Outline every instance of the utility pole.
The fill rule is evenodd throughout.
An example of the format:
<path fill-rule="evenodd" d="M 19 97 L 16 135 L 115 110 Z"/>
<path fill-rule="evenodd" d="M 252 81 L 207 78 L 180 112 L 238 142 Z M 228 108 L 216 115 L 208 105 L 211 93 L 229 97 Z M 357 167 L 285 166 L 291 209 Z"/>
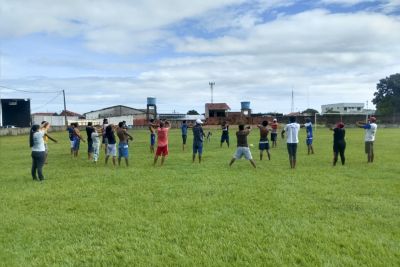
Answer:
<path fill-rule="evenodd" d="M 215 84 L 215 82 L 209 82 L 210 87 L 211 91 L 211 103 L 213 103 L 213 88 Z"/>
<path fill-rule="evenodd" d="M 64 111 L 65 122 L 65 126 L 68 126 L 67 116 L 66 103 L 65 94 L 65 90 L 63 89 L 62 91 L 63 95 Z"/>

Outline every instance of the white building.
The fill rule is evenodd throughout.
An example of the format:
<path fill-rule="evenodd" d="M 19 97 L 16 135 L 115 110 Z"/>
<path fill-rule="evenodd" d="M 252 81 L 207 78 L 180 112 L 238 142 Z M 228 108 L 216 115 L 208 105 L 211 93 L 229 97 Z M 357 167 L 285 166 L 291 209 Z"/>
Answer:
<path fill-rule="evenodd" d="M 42 121 L 46 121 L 50 123 L 51 125 L 56 126 L 65 126 L 66 124 L 64 115 L 58 115 L 55 113 L 34 113 L 30 116 L 32 116 L 32 124 L 36 124 L 41 125 Z M 67 114 L 67 123 L 76 122 L 80 120 L 80 117 L 78 113 L 76 116 L 68 116 Z M 74 114 L 70 114 L 68 115 L 72 115 Z"/>
<path fill-rule="evenodd" d="M 364 103 L 337 103 L 333 104 L 321 105 L 321 114 L 337 113 L 340 114 L 365 114 L 364 105 Z"/>
<path fill-rule="evenodd" d="M 86 118 L 88 120 L 93 120 L 105 118 L 118 117 L 133 115 L 134 117 L 146 116 L 146 112 L 143 110 L 133 108 L 121 105 L 117 105 L 97 110 L 88 112 L 83 114 Z"/>

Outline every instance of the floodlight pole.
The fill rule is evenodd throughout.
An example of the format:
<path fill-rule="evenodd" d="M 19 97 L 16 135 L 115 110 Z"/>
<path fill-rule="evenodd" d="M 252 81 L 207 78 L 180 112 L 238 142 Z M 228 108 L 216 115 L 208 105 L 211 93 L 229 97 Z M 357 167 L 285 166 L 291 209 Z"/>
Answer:
<path fill-rule="evenodd" d="M 291 111 L 293 114 L 294 110 L 294 94 L 293 89 L 292 87 L 291 96 Z"/>
<path fill-rule="evenodd" d="M 215 82 L 209 82 L 210 87 L 211 91 L 211 103 L 213 103 L 213 88 L 215 84 Z"/>
<path fill-rule="evenodd" d="M 65 126 L 68 126 L 67 116 L 66 103 L 65 94 L 65 90 L 63 89 L 62 91 L 63 95 L 64 111 L 65 122 Z"/>

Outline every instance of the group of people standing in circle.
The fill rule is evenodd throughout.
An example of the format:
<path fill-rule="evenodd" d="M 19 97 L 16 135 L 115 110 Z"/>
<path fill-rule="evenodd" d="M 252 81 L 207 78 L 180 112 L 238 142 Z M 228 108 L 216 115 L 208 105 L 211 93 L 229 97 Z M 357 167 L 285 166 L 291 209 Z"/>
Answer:
<path fill-rule="evenodd" d="M 105 165 L 111 156 L 114 167 L 116 165 L 117 149 L 118 151 L 118 165 L 122 164 L 120 159 L 124 158 L 126 166 L 129 166 L 129 142 L 134 139 L 128 132 L 126 122 L 119 122 L 118 125 L 109 124 L 107 119 L 103 119 L 103 124 L 94 126 L 90 121 L 86 127 L 88 151 L 88 160 L 98 163 L 102 143 L 104 145 L 105 159 Z M 44 180 L 43 167 L 47 162 L 48 148 L 48 139 L 56 143 L 58 142 L 46 133 L 51 126 L 48 122 L 44 121 L 39 125 L 31 126 L 29 142 L 32 152 L 32 165 L 31 172 L 33 180 L 38 181 Z M 313 141 L 313 126 L 309 117 L 304 124 L 297 123 L 295 117 L 289 117 L 289 123 L 284 126 L 281 132 L 281 137 L 286 137 L 287 149 L 289 157 L 290 168 L 296 169 L 298 136 L 300 128 L 306 128 L 306 142 L 308 154 L 314 154 Z M 167 121 L 156 121 L 152 119 L 149 123 L 148 128 L 150 132 L 150 153 L 154 154 L 153 166 L 157 164 L 159 156 L 161 158 L 161 167 L 169 153 L 168 146 L 168 135 L 171 124 Z M 193 125 L 183 121 L 180 127 L 182 135 L 182 150 L 185 150 L 187 139 L 188 129 L 191 128 L 193 133 L 192 162 L 198 158 L 198 163 L 202 162 L 203 147 L 204 137 L 209 141 L 212 135 L 210 131 L 206 135 L 202 127 L 203 122 L 198 118 Z M 271 160 L 269 133 L 271 136 L 272 148 L 277 147 L 277 139 L 279 124 L 275 118 L 271 124 L 266 120 L 257 126 L 260 136 L 258 147 L 260 152 L 259 156 L 262 161 L 265 150 L 268 160 Z M 237 148 L 229 164 L 230 167 L 235 161 L 244 157 L 256 168 L 256 164 L 252 157 L 247 138 L 251 131 L 251 127 L 240 124 L 236 132 Z M 345 163 L 345 151 L 346 147 L 345 134 L 345 126 L 343 122 L 339 122 L 333 127 L 329 129 L 333 131 L 333 166 L 336 166 L 339 156 L 343 166 Z M 365 129 L 365 151 L 368 163 L 372 163 L 374 159 L 374 142 L 377 129 L 376 118 L 370 117 L 367 123 L 357 122 L 358 127 Z M 86 142 L 80 132 L 78 123 L 71 123 L 67 130 L 69 134 L 71 156 L 77 159 L 80 147 L 80 142 Z M 230 143 L 229 132 L 229 125 L 226 121 L 221 126 L 220 148 L 225 142 L 229 148 Z M 119 140 L 117 148 L 115 132 Z M 158 146 L 155 151 L 156 141 Z"/>
<path fill-rule="evenodd" d="M 296 117 L 289 117 L 289 123 L 285 125 L 281 132 L 282 139 L 286 136 L 287 149 L 289 157 L 290 168 L 296 168 L 297 158 L 297 146 L 299 142 L 298 136 L 300 128 L 306 128 L 306 142 L 308 155 L 314 154 L 313 139 L 313 125 L 310 118 L 306 118 L 306 122 L 303 124 L 296 123 Z M 264 150 L 269 160 L 271 160 L 269 134 L 270 133 L 272 145 L 273 148 L 277 146 L 278 126 L 277 118 L 270 124 L 266 120 L 257 126 L 260 136 L 259 142 L 260 162 L 263 158 Z M 237 149 L 229 164 L 230 166 L 238 159 L 245 157 L 255 169 L 256 165 L 252 157 L 247 138 L 251 130 L 251 126 L 240 125 L 236 133 L 237 141 Z M 197 120 L 195 126 L 189 126 L 184 120 L 181 126 L 182 136 L 182 149 L 184 150 L 186 144 L 188 128 L 192 127 L 194 139 L 193 144 L 193 163 L 197 153 L 199 156 L 199 162 L 201 162 L 204 132 L 201 126 L 204 123 L 200 120 Z M 330 128 L 333 132 L 333 166 L 336 166 L 339 156 L 342 164 L 345 165 L 345 151 L 346 147 L 345 134 L 345 126 L 343 122 L 338 122 L 335 126 Z M 365 152 L 367 156 L 368 163 L 372 163 L 374 159 L 374 152 L 373 145 L 377 128 L 376 117 L 370 117 L 367 123 L 357 122 L 356 125 L 361 128 L 365 129 Z M 230 143 L 229 134 L 229 125 L 225 120 L 221 125 L 221 131 L 220 148 L 225 142 L 229 148 Z M 153 135 L 153 146 L 155 141 L 155 129 L 151 125 L 150 130 Z M 206 134 L 209 140 L 211 133 Z"/>

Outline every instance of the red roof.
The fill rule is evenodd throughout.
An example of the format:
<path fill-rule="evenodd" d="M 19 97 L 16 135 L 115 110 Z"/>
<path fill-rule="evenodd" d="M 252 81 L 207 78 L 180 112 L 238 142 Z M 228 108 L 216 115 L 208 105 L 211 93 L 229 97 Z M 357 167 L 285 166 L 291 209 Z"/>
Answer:
<path fill-rule="evenodd" d="M 209 110 L 230 110 L 230 107 L 225 103 L 207 103 L 206 106 Z"/>
<path fill-rule="evenodd" d="M 31 115 L 45 116 L 49 116 L 58 115 L 56 113 L 46 112 L 36 112 L 38 113 L 34 113 Z"/>
<path fill-rule="evenodd" d="M 65 112 L 63 110 L 60 114 L 60 116 L 65 116 L 65 114 L 66 112 L 66 116 L 75 116 L 82 117 L 82 115 L 71 111 L 65 110 Z"/>

